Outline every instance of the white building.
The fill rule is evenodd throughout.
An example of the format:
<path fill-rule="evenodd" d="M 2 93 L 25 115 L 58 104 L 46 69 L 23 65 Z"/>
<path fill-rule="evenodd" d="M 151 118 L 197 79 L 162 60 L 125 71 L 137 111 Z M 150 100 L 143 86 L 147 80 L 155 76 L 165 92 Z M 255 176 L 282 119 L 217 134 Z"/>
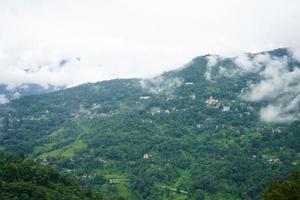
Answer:
<path fill-rule="evenodd" d="M 143 155 L 143 159 L 149 159 L 150 155 L 147 153 L 146 153 Z"/>
<path fill-rule="evenodd" d="M 209 105 L 215 105 L 219 103 L 219 100 L 215 99 L 211 96 L 210 97 L 210 98 L 206 100 L 206 103 Z"/>
<path fill-rule="evenodd" d="M 140 99 L 142 100 L 146 100 L 151 98 L 151 96 L 141 96 Z"/>

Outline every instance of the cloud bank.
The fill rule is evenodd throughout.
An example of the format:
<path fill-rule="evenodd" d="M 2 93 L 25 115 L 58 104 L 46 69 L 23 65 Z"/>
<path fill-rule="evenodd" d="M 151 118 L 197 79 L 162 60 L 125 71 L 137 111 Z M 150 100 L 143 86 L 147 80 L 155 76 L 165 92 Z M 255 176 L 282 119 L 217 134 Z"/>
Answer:
<path fill-rule="evenodd" d="M 243 100 L 255 102 L 267 102 L 267 106 L 262 108 L 260 112 L 261 119 L 266 122 L 285 123 L 289 123 L 300 119 L 300 67 L 292 67 L 288 65 L 288 56 L 280 57 L 275 57 L 268 54 L 259 54 L 251 58 L 249 56 L 243 55 L 235 59 L 238 68 L 237 72 L 240 74 L 255 73 L 259 74 L 260 80 L 258 83 L 254 83 L 248 86 L 250 87 L 244 89 L 241 95 Z"/>
<path fill-rule="evenodd" d="M 0 83 L 9 84 L 13 87 L 30 82 L 41 84 L 46 88 L 47 84 L 72 86 L 87 82 L 92 82 L 114 78 L 143 77 L 150 77 L 182 65 L 196 56 L 211 53 L 227 56 L 242 52 L 254 52 L 286 46 L 296 47 L 300 46 L 300 40 L 298 34 L 300 30 L 300 4 L 298 0 L 283 1 L 279 0 L 246 0 L 242 1 L 236 0 L 214 0 L 210 1 L 198 0 L 164 0 L 140 1 L 134 0 L 122 1 L 118 0 L 104 1 L 63 0 L 43 1 L 33 0 L 27 1 L 5 0 L 0 2 Z M 58 64 L 63 60 L 71 60 L 62 67 Z M 80 62 L 75 58 L 80 57 Z"/>

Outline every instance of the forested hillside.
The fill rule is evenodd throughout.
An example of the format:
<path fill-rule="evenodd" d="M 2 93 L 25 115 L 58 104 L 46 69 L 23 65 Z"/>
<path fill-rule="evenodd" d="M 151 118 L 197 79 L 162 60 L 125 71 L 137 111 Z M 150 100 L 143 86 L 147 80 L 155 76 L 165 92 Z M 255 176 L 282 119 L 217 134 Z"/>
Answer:
<path fill-rule="evenodd" d="M 271 177 L 284 177 L 293 169 L 300 169 L 300 123 L 296 98 L 298 94 L 299 80 L 295 74 L 299 72 L 299 64 L 286 49 L 278 49 L 273 51 L 256 54 L 247 54 L 245 58 L 222 58 L 215 55 L 198 56 L 185 66 L 177 70 L 168 72 L 150 79 L 122 79 L 86 84 L 72 88 L 47 94 L 22 97 L 0 107 L 0 148 L 10 151 L 19 151 L 28 153 L 38 162 L 59 168 L 80 178 L 82 184 L 109 196 L 119 195 L 128 199 L 261 199 L 263 189 Z M 270 89 L 274 77 L 283 81 L 264 99 L 260 92 L 266 82 Z M 280 86 L 287 79 L 291 80 L 288 84 L 289 91 L 280 91 Z M 242 67 L 246 64 L 251 65 L 254 70 L 248 71 Z M 272 111 L 273 105 L 278 105 L 281 110 Z"/>
<path fill-rule="evenodd" d="M 98 194 L 82 188 L 79 184 L 78 180 L 74 177 L 65 173 L 62 173 L 48 166 L 39 165 L 22 155 L 13 156 L 0 151 L 0 199 L 3 200 L 42 200 L 76 200 L 74 199 L 83 200 L 100 200 L 104 198 Z"/>
<path fill-rule="evenodd" d="M 268 185 L 266 189 L 264 191 L 264 199 L 267 200 L 275 200 L 284 199 L 289 200 L 300 199 L 300 173 L 296 171 L 292 171 L 288 176 L 281 180 L 271 180 Z"/>

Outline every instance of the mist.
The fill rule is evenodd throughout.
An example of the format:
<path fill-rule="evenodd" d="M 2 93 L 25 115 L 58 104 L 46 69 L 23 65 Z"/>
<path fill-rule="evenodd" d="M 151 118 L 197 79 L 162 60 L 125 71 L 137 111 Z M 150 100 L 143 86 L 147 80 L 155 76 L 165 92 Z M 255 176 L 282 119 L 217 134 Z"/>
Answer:
<path fill-rule="evenodd" d="M 142 1 L 130 0 L 125 2 L 117 0 L 107 1 L 84 1 L 80 0 L 44 1 L 22 1 L 12 0 L 0 2 L 0 24 L 1 28 L 0 39 L 0 83 L 6 84 L 13 88 L 25 83 L 37 83 L 45 87 L 49 84 L 68 87 L 88 82 L 93 82 L 117 78 L 126 78 L 135 77 L 148 78 L 169 70 L 182 66 L 194 57 L 210 53 L 228 56 L 232 56 L 245 52 L 256 52 L 281 47 L 289 47 L 297 49 L 300 43 L 298 35 L 300 27 L 300 1 L 292 0 L 288 2 L 277 0 L 268 0 L 264 1 L 252 0 L 241 1 L 235 0 L 223 1 L 219 0 L 207 1 L 198 1 L 192 0 L 184 1 Z M 62 66 L 59 64 L 64 60 L 70 61 Z"/>

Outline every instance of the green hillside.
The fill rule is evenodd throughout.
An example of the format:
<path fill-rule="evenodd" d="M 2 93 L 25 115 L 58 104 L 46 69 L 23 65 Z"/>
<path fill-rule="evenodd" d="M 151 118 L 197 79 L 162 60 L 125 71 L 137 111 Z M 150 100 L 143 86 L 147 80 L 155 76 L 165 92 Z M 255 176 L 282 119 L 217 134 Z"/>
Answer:
<path fill-rule="evenodd" d="M 3 200 L 51 200 L 98 200 L 105 199 L 98 194 L 82 188 L 79 184 L 78 180 L 74 177 L 65 173 L 62 173 L 50 167 L 37 164 L 31 160 L 21 155 L 17 156 L 13 156 L 2 152 L 0 152 L 0 199 Z"/>
<path fill-rule="evenodd" d="M 0 144 L 2 149 L 15 152 L 21 151 L 29 154 L 39 162 L 62 169 L 79 177 L 82 184 L 109 196 L 119 195 L 128 199 L 261 199 L 263 189 L 270 178 L 286 176 L 291 169 L 300 169 L 300 124 L 297 120 L 290 123 L 268 123 L 260 120 L 260 109 L 268 104 L 267 100 L 254 102 L 241 98 L 241 92 L 251 84 L 261 81 L 260 77 L 254 72 L 236 75 L 220 75 L 221 69 L 230 72 L 238 73 L 233 58 L 221 58 L 213 67 L 208 68 L 208 55 L 195 58 L 183 68 L 165 73 L 152 79 L 124 79 L 85 84 L 77 87 L 42 95 L 22 97 L 0 107 Z M 267 53 L 276 59 L 287 58 L 290 70 L 294 69 L 300 64 L 291 58 L 286 49 L 280 49 Z M 210 81 L 206 78 L 209 69 Z"/>

